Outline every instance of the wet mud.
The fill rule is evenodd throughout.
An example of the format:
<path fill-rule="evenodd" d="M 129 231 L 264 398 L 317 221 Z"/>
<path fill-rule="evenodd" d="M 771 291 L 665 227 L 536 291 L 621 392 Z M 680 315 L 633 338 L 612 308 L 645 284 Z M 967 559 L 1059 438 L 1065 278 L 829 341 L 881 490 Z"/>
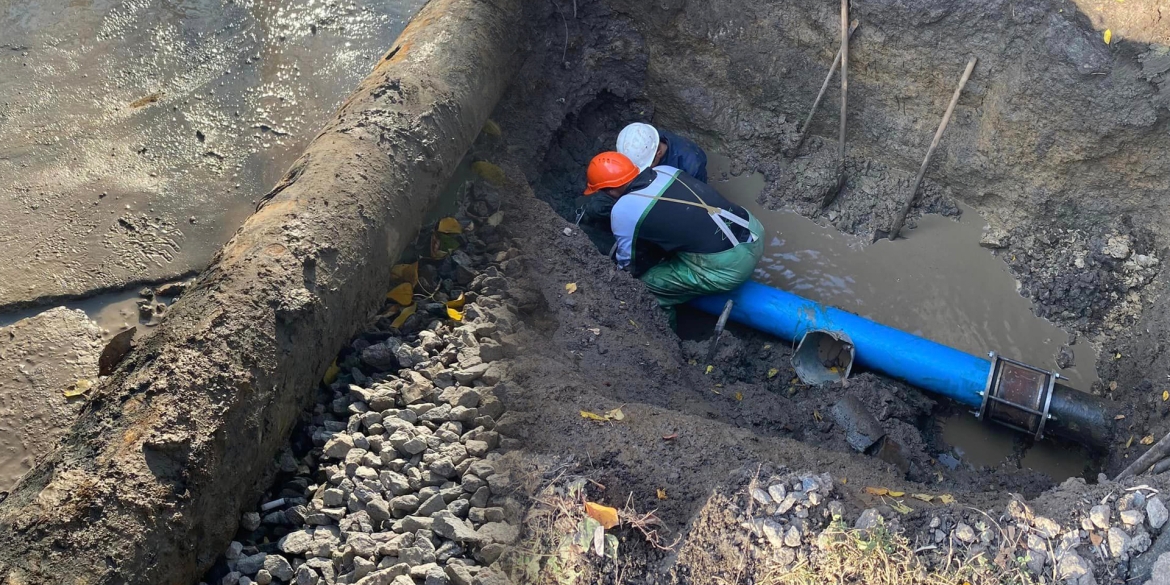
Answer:
<path fill-rule="evenodd" d="M 162 281 L 201 269 L 255 207 L 258 196 L 274 184 L 394 39 L 422 0 L 390 2 L 299 2 L 272 4 L 253 2 L 104 2 L 86 3 L 23 1 L 8 4 L 0 14 L 0 243 L 9 261 L 0 267 L 0 308 L 125 288 L 136 283 Z"/>

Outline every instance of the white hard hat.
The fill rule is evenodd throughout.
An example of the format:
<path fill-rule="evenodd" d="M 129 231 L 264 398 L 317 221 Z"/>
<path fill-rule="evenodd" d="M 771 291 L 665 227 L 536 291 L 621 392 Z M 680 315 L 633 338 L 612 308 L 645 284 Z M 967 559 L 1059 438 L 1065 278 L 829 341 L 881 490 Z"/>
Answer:
<path fill-rule="evenodd" d="M 616 150 L 627 157 L 637 166 L 640 171 L 647 169 L 652 165 L 660 142 L 659 132 L 653 126 L 644 123 L 632 123 L 623 128 L 617 137 Z"/>

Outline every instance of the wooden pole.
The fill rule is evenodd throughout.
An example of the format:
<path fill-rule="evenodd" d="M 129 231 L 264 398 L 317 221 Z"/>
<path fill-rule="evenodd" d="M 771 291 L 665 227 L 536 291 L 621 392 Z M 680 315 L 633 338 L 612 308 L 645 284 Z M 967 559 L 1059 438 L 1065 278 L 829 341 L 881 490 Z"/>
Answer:
<path fill-rule="evenodd" d="M 848 71 L 848 42 L 849 36 L 848 13 L 849 9 L 848 4 L 849 0 L 841 0 L 841 17 L 840 21 L 841 39 L 841 91 L 840 114 L 839 149 L 840 175 L 843 181 L 844 173 L 846 126 Z"/>
<path fill-rule="evenodd" d="M 813 103 L 809 113 L 802 127 L 797 140 L 788 150 L 788 157 L 791 158 L 795 157 L 799 148 L 807 137 L 810 129 L 813 118 L 821 103 L 833 76 L 836 72 L 841 60 L 842 52 L 840 48 L 834 58 L 834 60 Z M 859 21 L 855 20 L 850 24 L 849 33 L 850 38 L 859 26 Z"/>
<path fill-rule="evenodd" d="M 1117 481 L 1133 476 L 1139 475 L 1160 460 L 1170 455 L 1170 434 L 1166 435 L 1120 473 L 1114 480 Z"/>
<path fill-rule="evenodd" d="M 941 123 L 936 132 L 923 162 L 904 204 L 891 229 L 889 236 L 890 241 L 896 239 L 913 204 L 919 187 L 933 155 L 947 126 L 962 91 L 972 72 L 977 60 L 977 57 L 971 57 L 948 106 Z"/>

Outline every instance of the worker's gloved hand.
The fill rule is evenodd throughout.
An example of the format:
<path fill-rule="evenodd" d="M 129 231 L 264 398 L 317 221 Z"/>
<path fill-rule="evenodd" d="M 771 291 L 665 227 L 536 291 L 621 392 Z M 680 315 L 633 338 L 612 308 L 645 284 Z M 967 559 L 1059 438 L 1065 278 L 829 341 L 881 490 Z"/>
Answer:
<path fill-rule="evenodd" d="M 606 220 L 610 217 L 610 212 L 616 200 L 608 195 L 599 193 L 591 196 L 581 196 L 576 198 L 574 202 L 575 209 L 584 211 L 583 219 L 593 221 Z"/>

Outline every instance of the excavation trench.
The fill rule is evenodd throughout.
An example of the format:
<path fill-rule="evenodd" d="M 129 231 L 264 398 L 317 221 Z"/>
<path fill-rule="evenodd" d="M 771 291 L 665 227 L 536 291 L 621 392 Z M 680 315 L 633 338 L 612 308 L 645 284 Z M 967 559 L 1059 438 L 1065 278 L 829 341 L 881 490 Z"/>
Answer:
<path fill-rule="evenodd" d="M 59 572 L 78 582 L 191 581 L 210 567 L 209 582 L 230 575 L 244 555 L 285 553 L 323 577 L 393 569 L 405 549 L 437 554 L 406 507 L 374 522 L 355 486 L 357 469 L 375 466 L 369 441 L 354 462 L 335 449 L 339 434 L 380 436 L 392 421 L 437 442 L 489 444 L 481 458 L 517 473 L 487 490 L 503 521 L 521 524 L 527 508 L 525 477 L 577 465 L 591 469 L 609 501 L 657 511 L 672 535 L 683 537 L 709 496 L 742 468 L 760 464 L 834 475 L 847 493 L 848 517 L 885 504 L 861 491 L 870 484 L 952 495 L 981 510 L 1004 506 L 1008 490 L 1049 506 L 1049 515 L 1076 516 L 1077 494 L 1111 490 L 1074 481 L 1114 473 L 1144 448 L 1140 439 L 1170 431 L 1161 394 L 1166 316 L 1156 294 L 1164 283 L 1165 146 L 1165 48 L 1133 29 L 1103 47 L 1092 14 L 1039 0 L 1002 6 L 861 2 L 854 7 L 863 24 L 851 50 L 850 143 L 846 187 L 828 208 L 819 205 L 837 178 L 831 106 L 814 118 L 813 134 L 792 161 L 782 155 L 832 58 L 835 14 L 828 5 L 668 2 L 656 10 L 615 0 L 527 6 L 528 44 L 516 54 L 507 34 L 520 19 L 474 2 L 434 2 L 412 26 L 467 26 L 434 8 L 455 5 L 490 23 L 482 39 L 495 79 L 473 71 L 465 55 L 439 69 L 456 88 L 427 80 L 430 53 L 401 40 L 362 88 L 164 320 L 158 331 L 93 397 L 58 452 L 35 467 L 0 508 L 0 574 L 19 584 Z M 612 145 L 618 130 L 630 121 L 648 121 L 690 136 L 712 153 L 711 184 L 759 215 L 769 227 L 768 253 L 755 278 L 978 355 L 993 350 L 1066 375 L 1069 385 L 1104 398 L 1118 414 L 1110 449 L 1095 453 L 977 425 L 966 411 L 897 381 L 856 370 L 848 383 L 819 388 L 800 383 L 789 364 L 792 348 L 755 331 L 732 327 L 709 374 L 702 365 L 714 319 L 691 313 L 672 331 L 642 284 L 611 267 L 606 226 L 572 224 L 588 158 Z M 981 58 L 901 241 L 872 243 L 892 220 L 958 73 L 971 53 Z M 844 395 L 860 400 L 902 449 L 903 467 L 855 453 L 828 413 Z M 427 451 L 396 458 L 391 448 L 376 463 L 417 480 L 404 494 L 458 508 L 479 490 L 447 484 L 452 474 Z M 385 535 L 369 567 L 341 547 L 334 556 L 284 550 L 289 534 L 326 528 Z M 421 311 L 397 323 L 390 264 L 420 259 Z M 627 565 L 653 583 L 679 559 L 635 543 Z M 465 385 L 492 406 L 491 420 L 450 418 Z M 468 538 L 455 556 L 478 568 L 497 560 L 487 544 Z M 451 212 L 461 221 L 458 238 L 433 240 L 434 220 Z M 936 506 L 911 502 L 905 525 L 925 531 Z M 451 322 L 443 302 L 470 292 L 466 323 Z M 108 555 L 100 542 L 129 526 L 141 533 Z M 404 95 L 395 73 L 405 57 L 421 81 Z M 599 424 L 580 415 L 619 408 L 624 419 Z M 365 351 L 383 345 L 409 354 L 380 362 Z M 53 539 L 80 526 L 64 560 Z M 1100 571 L 1130 571 L 1129 555 Z M 466 349 L 493 347 L 477 364 Z M 374 395 L 390 401 L 369 418 Z M 493 104 L 492 122 L 471 142 Z M 685 582 L 711 582 L 714 569 Z M 128 469 L 133 483 L 114 489 Z M 343 192 L 340 204 L 318 194 Z"/>

